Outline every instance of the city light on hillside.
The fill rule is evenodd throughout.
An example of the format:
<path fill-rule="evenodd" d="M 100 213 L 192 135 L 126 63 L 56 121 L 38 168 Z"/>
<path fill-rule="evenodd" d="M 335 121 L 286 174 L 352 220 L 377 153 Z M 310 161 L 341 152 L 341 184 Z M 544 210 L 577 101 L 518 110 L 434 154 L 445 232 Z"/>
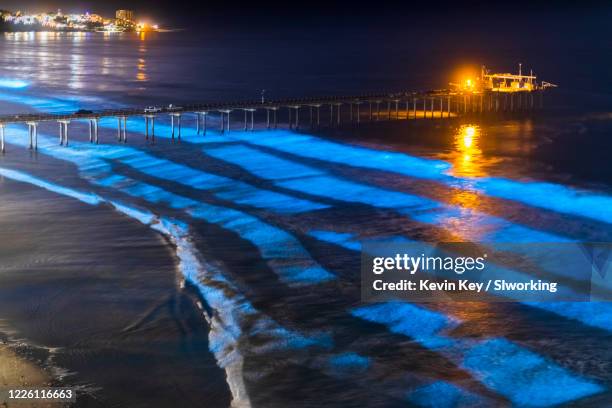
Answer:
<path fill-rule="evenodd" d="M 0 19 L 17 31 L 89 31 L 112 32 L 155 31 L 159 29 L 158 25 L 145 22 L 136 23 L 134 19 L 134 12 L 130 10 L 117 10 L 114 18 L 106 18 L 94 13 L 86 12 L 83 14 L 67 14 L 58 9 L 56 12 L 33 14 L 24 14 L 20 11 L 14 12 L 1 12 Z"/>

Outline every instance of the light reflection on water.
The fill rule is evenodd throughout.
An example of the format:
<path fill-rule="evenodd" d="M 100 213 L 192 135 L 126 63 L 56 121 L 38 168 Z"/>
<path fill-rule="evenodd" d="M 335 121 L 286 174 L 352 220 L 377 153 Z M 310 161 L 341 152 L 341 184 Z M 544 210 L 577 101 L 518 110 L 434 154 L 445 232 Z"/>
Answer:
<path fill-rule="evenodd" d="M 482 151 L 479 146 L 481 135 L 481 130 L 480 126 L 474 125 L 462 125 L 458 130 L 454 142 L 454 146 L 458 154 L 453 163 L 453 174 L 457 176 L 477 177 L 481 177 L 485 175 L 481 165 L 482 155 Z"/>
<path fill-rule="evenodd" d="M 516 161 L 524 161 L 544 141 L 535 134 L 532 121 L 528 119 L 508 121 L 502 125 L 492 124 L 474 120 L 461 123 L 451 128 L 449 135 L 443 146 L 436 146 L 425 154 L 429 156 L 449 162 L 453 167 L 446 173 L 455 177 L 476 178 L 499 176 L 518 179 L 530 176 L 529 172 L 535 170 L 531 167 L 522 165 Z M 525 162 L 526 165 L 534 164 Z"/>
<path fill-rule="evenodd" d="M 76 93 L 98 91 L 128 91 L 126 84 L 130 82 L 146 83 L 150 79 L 146 72 L 147 68 L 148 49 L 145 43 L 147 39 L 143 32 L 137 36 L 103 33 L 55 32 L 16 32 L 6 33 L 0 38 L 4 64 L 0 70 L 10 72 L 12 76 L 30 82 L 36 86 L 55 89 L 68 89 Z M 100 82 L 100 78 L 107 79 Z"/>

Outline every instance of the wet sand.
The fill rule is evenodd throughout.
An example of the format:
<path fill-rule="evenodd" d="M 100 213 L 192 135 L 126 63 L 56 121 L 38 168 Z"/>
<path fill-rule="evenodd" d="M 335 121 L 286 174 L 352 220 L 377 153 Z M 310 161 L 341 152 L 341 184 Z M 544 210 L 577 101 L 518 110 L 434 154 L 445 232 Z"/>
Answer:
<path fill-rule="evenodd" d="M 44 371 L 18 358 L 4 347 L 0 348 L 0 368 L 7 367 L 6 381 L 15 382 L 23 378 L 29 384 L 42 384 L 53 381 L 60 386 L 80 387 L 77 407 L 137 407 L 178 405 L 182 407 L 201 406 L 229 406 L 229 397 L 225 375 L 208 349 L 208 331 L 206 321 L 195 304 L 198 299 L 191 290 L 180 285 L 173 248 L 161 235 L 105 206 L 93 207 L 31 186 L 0 179 L 0 318 L 19 342 L 36 345 L 36 361 L 41 361 Z"/>
<path fill-rule="evenodd" d="M 23 358 L 10 349 L 8 345 L 0 345 L 0 387 L 4 389 L 23 387 L 49 387 L 53 382 L 50 374 L 35 364 Z M 27 402 L 21 401 L 15 402 L 11 402 L 6 399 L 0 398 L 0 407 L 7 408 L 15 407 L 30 408 L 58 408 L 66 406 L 66 404 L 54 402 Z"/>

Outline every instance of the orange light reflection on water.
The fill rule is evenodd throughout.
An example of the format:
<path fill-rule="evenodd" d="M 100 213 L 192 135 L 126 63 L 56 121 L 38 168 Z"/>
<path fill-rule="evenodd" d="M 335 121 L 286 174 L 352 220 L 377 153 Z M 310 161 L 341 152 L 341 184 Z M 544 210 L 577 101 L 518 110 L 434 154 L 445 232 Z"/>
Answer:
<path fill-rule="evenodd" d="M 138 48 L 139 56 L 137 63 L 137 71 L 136 80 L 139 82 L 146 82 L 148 79 L 147 72 L 147 60 L 146 62 L 147 53 L 146 36 L 145 32 L 139 32 L 139 38 L 141 42 Z"/>
<path fill-rule="evenodd" d="M 453 166 L 451 172 L 454 175 L 460 177 L 482 177 L 487 175 L 486 168 L 488 161 L 484 156 L 480 147 L 481 139 L 483 136 L 481 127 L 474 124 L 466 124 L 460 126 L 453 135 L 452 151 L 446 158 Z M 444 221 L 444 227 L 457 234 L 464 239 L 477 240 L 487 231 L 478 224 L 465 221 L 471 219 L 468 215 L 474 210 L 479 208 L 481 199 L 477 193 L 468 189 L 452 189 L 449 199 L 449 204 L 457 205 L 466 212 L 462 216 Z"/>
<path fill-rule="evenodd" d="M 481 135 L 481 128 L 476 125 L 462 125 L 458 130 L 454 136 L 454 143 L 453 145 L 455 152 L 453 160 L 453 174 L 457 176 L 478 177 L 486 175 L 483 170 L 481 165 L 482 157 L 482 151 L 479 146 Z"/>

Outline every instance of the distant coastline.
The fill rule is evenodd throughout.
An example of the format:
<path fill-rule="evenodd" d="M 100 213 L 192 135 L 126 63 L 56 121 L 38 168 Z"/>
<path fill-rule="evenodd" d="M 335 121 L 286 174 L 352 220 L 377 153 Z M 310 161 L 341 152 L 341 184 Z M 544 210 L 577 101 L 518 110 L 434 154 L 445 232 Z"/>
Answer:
<path fill-rule="evenodd" d="M 34 28 L 30 27 L 22 27 L 21 29 L 17 29 L 0 27 L 0 33 L 6 34 L 15 33 L 98 33 L 102 34 L 106 33 L 111 34 L 119 34 L 126 33 L 124 34 L 157 33 L 167 33 L 183 31 L 186 29 L 182 28 L 161 28 L 153 30 L 119 30 L 115 31 L 99 30 L 75 29 L 64 29 L 60 30 L 56 29 L 50 29 L 47 27 Z"/>
<path fill-rule="evenodd" d="M 0 32 L 5 33 L 32 32 L 42 32 L 65 33 L 139 33 L 143 32 L 147 33 L 156 32 L 165 32 L 178 31 L 171 29 L 156 29 L 138 30 L 134 29 L 118 30 L 89 29 L 73 29 L 69 28 L 63 29 L 55 29 L 47 27 L 40 27 L 24 26 L 10 27 L 0 26 Z"/>
<path fill-rule="evenodd" d="M 67 14 L 61 11 L 33 14 L 25 14 L 20 11 L 13 12 L 5 10 L 0 10 L 0 32 L 113 32 L 134 32 L 138 33 L 147 32 L 154 32 L 165 31 L 157 25 L 146 21 L 136 21 L 134 12 L 130 10 L 117 10 L 114 18 L 107 18 L 95 13 Z"/>

